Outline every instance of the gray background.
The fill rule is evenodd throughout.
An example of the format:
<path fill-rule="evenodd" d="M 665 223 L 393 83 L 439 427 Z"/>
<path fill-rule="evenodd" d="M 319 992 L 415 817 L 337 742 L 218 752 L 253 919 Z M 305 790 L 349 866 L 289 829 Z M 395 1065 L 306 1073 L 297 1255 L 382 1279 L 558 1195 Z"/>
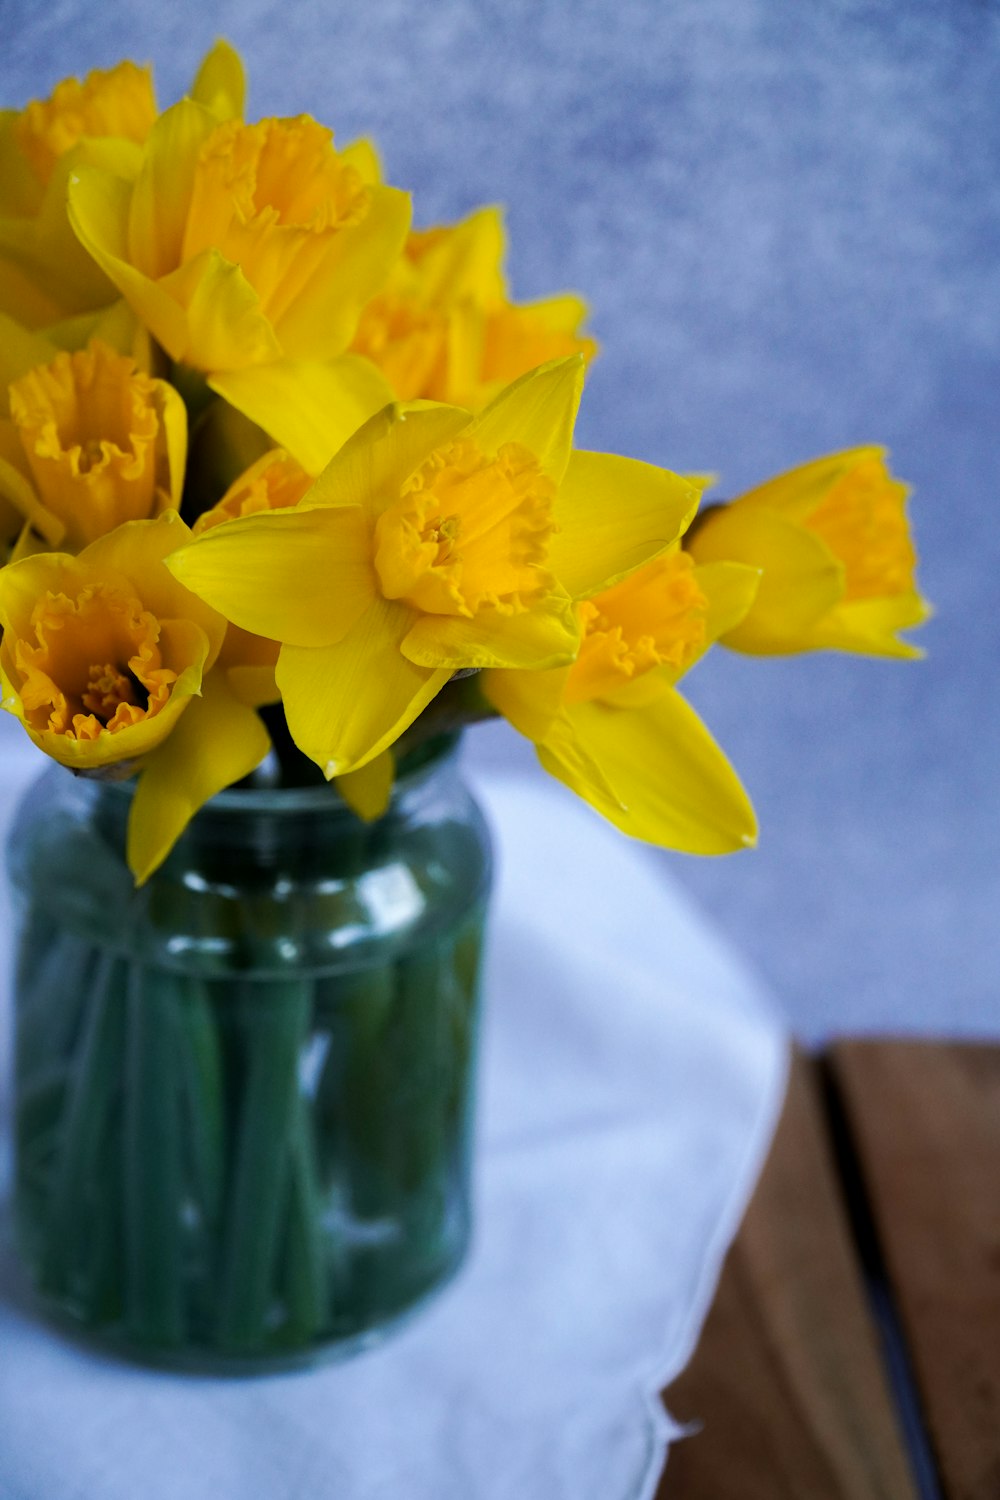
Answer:
<path fill-rule="evenodd" d="M 819 0 L 363 0 L 359 3 L 84 4 L 2 0 L 2 97 L 13 104 L 48 92 L 59 77 L 131 55 L 155 60 L 162 102 L 183 91 L 201 53 L 218 32 L 240 45 L 251 71 L 251 114 L 313 112 L 344 139 L 371 132 L 380 144 L 391 180 L 414 191 L 419 222 L 453 219 L 484 200 L 508 204 L 514 293 L 524 299 L 575 286 L 589 297 L 604 352 L 589 381 L 578 439 L 680 469 L 721 471 L 726 494 L 825 451 L 875 439 L 891 447 L 897 472 L 912 482 L 923 586 L 939 613 L 921 637 L 931 656 L 920 666 L 821 656 L 773 663 L 715 654 L 688 680 L 689 693 L 741 771 L 762 818 L 760 850 L 725 861 L 665 860 L 755 962 L 805 1035 L 888 1028 L 1000 1033 L 995 936 L 1000 905 L 997 743 L 998 394 L 1000 370 L 1000 13 L 987 0 L 911 0 L 905 5 Z M 531 767 L 531 752 L 501 728 L 476 732 L 473 759 Z"/>

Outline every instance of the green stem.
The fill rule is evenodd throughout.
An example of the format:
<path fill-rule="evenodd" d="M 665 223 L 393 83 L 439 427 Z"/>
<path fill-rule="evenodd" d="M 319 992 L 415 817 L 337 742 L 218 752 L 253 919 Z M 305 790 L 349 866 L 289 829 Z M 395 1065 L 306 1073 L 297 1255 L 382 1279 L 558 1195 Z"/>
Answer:
<path fill-rule="evenodd" d="M 219 1331 L 221 1343 L 230 1348 L 254 1348 L 265 1340 L 286 1194 L 290 1146 L 297 1119 L 300 1051 L 312 1011 L 312 987 L 308 981 L 271 979 L 266 984 L 267 1019 L 254 1011 L 261 1006 L 250 984 L 241 998 L 246 1049 L 245 1082 L 239 1109 L 235 1161 L 231 1181 L 226 1230 Z"/>
<path fill-rule="evenodd" d="M 180 1007 L 179 1063 L 182 1097 L 186 1115 L 184 1134 L 190 1146 L 190 1166 L 194 1196 L 206 1239 L 212 1243 L 221 1213 L 224 1192 L 225 1134 L 222 1064 L 219 1036 L 207 985 L 199 979 L 189 975 Z"/>
<path fill-rule="evenodd" d="M 286 1319 L 283 1338 L 292 1346 L 306 1345 L 323 1329 L 328 1319 L 330 1304 L 330 1272 L 322 1220 L 322 1192 L 308 1108 L 300 1098 L 291 1147 L 289 1225 L 286 1276 Z"/>
<path fill-rule="evenodd" d="M 108 955 L 99 960 L 90 983 L 76 1075 L 68 1093 L 60 1125 L 60 1148 L 55 1170 L 38 1279 L 43 1289 L 61 1298 L 69 1292 L 90 1221 L 93 1186 L 103 1170 L 102 1148 L 120 1086 L 120 1058 L 123 996 L 127 972 L 125 962 Z"/>
<path fill-rule="evenodd" d="M 395 970 L 389 964 L 326 981 L 333 991 L 330 1013 L 335 1016 L 331 1054 L 321 1082 L 317 1107 L 331 1124 L 330 1135 L 340 1145 L 331 1154 L 350 1185 L 350 1209 L 363 1218 L 378 1217 L 394 1210 L 392 1159 L 392 1111 L 396 1080 L 390 1048 L 395 1001 Z"/>
<path fill-rule="evenodd" d="M 125 1111 L 125 1218 L 127 1323 L 132 1337 L 158 1347 L 175 1347 L 183 1341 L 185 1321 L 181 1272 L 182 1175 L 180 1158 L 178 1064 L 178 1012 L 184 1001 L 185 980 L 171 972 L 136 964 L 132 969 L 129 990 L 129 1025 Z"/>

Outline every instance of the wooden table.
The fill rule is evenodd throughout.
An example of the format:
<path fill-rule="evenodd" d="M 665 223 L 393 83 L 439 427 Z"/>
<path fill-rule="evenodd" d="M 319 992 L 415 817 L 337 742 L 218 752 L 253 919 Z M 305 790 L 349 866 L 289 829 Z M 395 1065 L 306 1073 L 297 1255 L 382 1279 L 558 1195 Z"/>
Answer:
<path fill-rule="evenodd" d="M 820 1059 L 796 1058 L 775 1145 L 723 1275 L 694 1360 L 663 1396 L 675 1418 L 700 1423 L 700 1431 L 673 1446 L 657 1500 L 984 1500 L 1000 1500 L 1000 1047 L 898 1041 L 842 1042 Z"/>

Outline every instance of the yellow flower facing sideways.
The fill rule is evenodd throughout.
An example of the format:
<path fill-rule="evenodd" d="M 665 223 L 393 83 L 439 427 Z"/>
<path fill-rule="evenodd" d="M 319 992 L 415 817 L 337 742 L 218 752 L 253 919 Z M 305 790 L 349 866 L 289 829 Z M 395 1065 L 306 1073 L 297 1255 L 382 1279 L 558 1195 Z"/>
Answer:
<path fill-rule="evenodd" d="M 544 668 L 567 664 L 576 656 L 581 632 L 573 599 L 610 583 L 675 540 L 697 505 L 697 491 L 689 482 L 647 465 L 605 455 L 571 452 L 571 439 L 582 380 L 582 360 L 573 358 L 542 367 L 512 384 L 479 416 L 455 407 L 422 402 L 389 407 L 366 424 L 336 455 L 300 504 L 219 524 L 172 557 L 169 565 L 183 582 L 241 628 L 282 643 L 276 674 L 291 735 L 329 778 L 361 769 L 394 743 L 456 670 L 487 667 Z"/>
<path fill-rule="evenodd" d="M 125 61 L 108 70 L 93 70 L 82 80 L 68 78 L 59 83 L 48 99 L 32 101 L 24 109 L 0 111 L 0 309 L 34 329 L 107 305 L 117 296 L 111 281 L 80 244 L 67 221 L 66 205 L 68 178 L 79 168 L 92 166 L 127 177 L 137 171 L 142 149 L 158 115 L 150 68 Z M 242 111 L 243 81 L 241 64 L 232 49 L 220 42 L 206 55 L 191 92 L 220 119 Z"/>
<path fill-rule="evenodd" d="M 267 452 L 234 481 L 214 507 L 200 515 L 193 526 L 193 536 L 201 536 L 230 520 L 292 507 L 302 499 L 314 481 L 299 464 L 281 449 Z M 273 676 L 280 650 L 278 642 L 241 630 L 239 626 L 230 624 L 223 655 L 232 661 L 229 671 L 231 685 L 245 701 L 254 704 L 274 703 L 281 699 Z"/>
<path fill-rule="evenodd" d="M 135 360 L 98 339 L 76 352 L 58 351 L 40 336 L 28 334 L 0 317 L 0 496 L 20 522 L 17 552 L 55 547 L 75 553 L 124 521 L 151 518 L 180 504 L 186 456 L 187 422 L 183 401 L 173 387 L 138 370 Z"/>
<path fill-rule="evenodd" d="M 754 569 L 731 563 L 697 566 L 676 546 L 608 588 L 578 603 L 582 643 L 575 663 L 549 672 L 488 671 L 479 680 L 485 698 L 535 744 L 541 764 L 624 832 L 642 840 L 691 853 L 720 854 L 753 844 L 757 830 L 752 808 L 732 767 L 693 709 L 682 698 L 674 685 L 716 638 L 750 609 L 759 577 Z"/>
<path fill-rule="evenodd" d="M 199 517 L 192 530 L 197 537 L 227 521 L 275 510 L 287 509 L 299 503 L 313 483 L 313 479 L 285 450 L 278 449 L 268 451 L 233 482 L 219 502 Z M 281 701 L 274 674 L 281 645 L 230 623 L 223 651 L 224 659 L 233 659 L 228 671 L 231 687 L 248 703 L 260 705 Z M 337 791 L 361 817 L 370 820 L 385 812 L 394 781 L 394 764 L 391 753 L 387 751 L 357 771 L 336 778 Z"/>
<path fill-rule="evenodd" d="M 514 379 L 543 363 L 578 353 L 588 360 L 597 352 L 594 341 L 579 331 L 588 311 L 579 296 L 567 294 L 520 306 L 509 300 L 503 269 L 505 237 L 501 210 L 488 206 L 453 225 L 411 232 L 386 287 L 365 306 L 352 347 L 380 368 L 398 400 L 427 398 L 478 410 Z"/>
<path fill-rule="evenodd" d="M 727 647 L 754 654 L 784 654 L 819 649 L 833 649 L 898 658 L 919 657 L 922 652 L 897 633 L 926 621 L 931 611 L 915 586 L 916 558 L 906 515 L 907 486 L 890 475 L 882 448 L 866 447 L 826 456 L 774 478 L 728 504 L 708 509 L 685 543 L 697 562 L 739 561 L 760 569 L 760 584 L 755 602 L 743 619 L 721 637 Z"/>
<path fill-rule="evenodd" d="M 127 848 L 128 865 L 141 883 L 162 861 L 194 812 L 219 790 L 250 773 L 266 755 L 270 742 L 256 712 L 233 691 L 222 657 L 227 630 L 223 618 L 177 582 L 164 561 L 191 538 L 189 530 L 173 511 L 156 520 L 125 523 L 75 555 L 53 552 L 27 557 L 0 570 L 0 672 L 4 708 L 19 718 L 34 743 L 53 759 L 75 771 L 96 773 L 118 765 L 124 773 L 138 766 L 139 779 L 130 814 Z"/>
<path fill-rule="evenodd" d="M 224 372 L 281 360 L 325 360 L 344 351 L 352 336 L 360 307 L 382 284 L 410 225 L 408 196 L 371 178 L 371 152 L 363 145 L 336 151 L 331 132 L 308 116 L 246 124 L 235 118 L 219 121 L 213 109 L 195 99 L 185 99 L 159 116 L 133 173 L 80 166 L 69 185 L 70 218 L 82 243 L 171 357 L 204 372 Z"/>

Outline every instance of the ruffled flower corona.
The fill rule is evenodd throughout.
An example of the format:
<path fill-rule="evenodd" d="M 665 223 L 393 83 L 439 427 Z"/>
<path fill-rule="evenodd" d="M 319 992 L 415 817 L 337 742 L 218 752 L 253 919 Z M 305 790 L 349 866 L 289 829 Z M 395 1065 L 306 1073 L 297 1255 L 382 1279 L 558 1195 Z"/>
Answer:
<path fill-rule="evenodd" d="M 380 287 L 402 245 L 411 217 L 408 196 L 369 178 L 371 155 L 364 147 L 335 151 L 330 131 L 307 116 L 245 124 L 234 118 L 219 122 L 214 110 L 190 98 L 165 111 L 154 124 L 136 171 L 127 174 L 81 165 L 69 185 L 70 218 L 84 246 L 173 359 L 205 372 L 224 372 L 281 360 L 325 360 L 343 351 L 351 339 L 361 306 Z"/>
<path fill-rule="evenodd" d="M 674 542 L 697 505 L 697 489 L 675 475 L 610 455 L 571 453 L 571 440 L 583 373 L 579 357 L 542 367 L 514 383 L 478 417 L 457 408 L 425 402 L 391 407 L 365 425 L 339 452 L 298 505 L 217 525 L 170 561 L 178 577 L 239 627 L 282 643 L 276 675 L 294 742 L 331 777 L 357 770 L 391 746 L 457 670 L 488 667 L 545 668 L 569 664 L 577 654 L 581 632 L 573 599 L 604 586 Z"/>
<path fill-rule="evenodd" d="M 134 174 L 157 116 L 151 69 L 126 61 L 106 70 L 92 70 L 82 81 L 71 77 L 60 82 L 48 99 L 32 101 L 21 111 L 0 111 L 0 310 L 35 328 L 106 306 L 117 296 L 114 285 L 76 239 L 66 213 L 67 184 L 74 171 L 92 166 L 125 179 Z M 242 111 L 243 71 L 234 51 L 221 41 L 212 49 L 200 67 L 191 93 L 220 118 Z"/>
<path fill-rule="evenodd" d="M 685 543 L 698 563 L 738 561 L 760 569 L 760 585 L 753 605 L 744 618 L 722 636 L 723 644 L 739 651 L 764 655 L 830 649 L 899 658 L 918 657 L 923 653 L 897 633 L 925 622 L 931 612 L 915 584 L 916 557 L 906 515 L 907 486 L 890 475 L 883 449 L 868 447 L 833 454 L 780 475 L 726 505 L 710 507 Z"/>
<path fill-rule="evenodd" d="M 502 215 L 497 208 L 483 208 L 457 224 L 412 232 L 385 288 L 365 306 L 352 347 L 380 368 L 398 400 L 431 399 L 478 410 L 515 379 L 543 363 L 580 353 L 588 362 L 596 351 L 595 341 L 579 331 L 588 311 L 581 298 L 568 293 L 530 304 L 515 305 L 509 298 L 503 270 L 505 239 Z"/>
<path fill-rule="evenodd" d="M 0 378 L 7 377 L 0 389 L 0 494 L 22 521 L 17 549 L 24 551 L 53 546 L 76 553 L 122 522 L 153 518 L 167 509 L 179 507 L 185 467 L 187 422 L 183 401 L 171 386 L 140 371 L 132 358 L 97 340 L 78 352 L 57 352 L 38 336 L 18 335 L 8 324 L 0 329 Z M 10 378 L 18 366 L 42 356 L 45 360 Z"/>
<path fill-rule="evenodd" d="M 485 698 L 535 745 L 542 765 L 625 833 L 655 844 L 697 854 L 721 854 L 753 844 L 757 835 L 753 809 L 732 767 L 695 712 L 674 686 L 720 634 L 733 626 L 751 607 L 758 580 L 756 570 L 727 562 L 698 567 L 676 547 L 578 605 L 582 639 L 579 656 L 569 667 L 547 672 L 489 671 L 479 681 Z"/>
<path fill-rule="evenodd" d="M 20 720 L 33 742 L 51 758 L 77 772 L 140 771 L 129 822 L 127 856 L 130 868 L 140 883 L 157 868 L 194 812 L 218 791 L 251 772 L 268 751 L 269 739 L 256 713 L 234 693 L 219 658 L 227 632 L 225 620 L 176 581 L 163 562 L 191 536 L 175 512 L 156 520 L 131 522 L 98 539 L 78 555 L 46 553 L 22 559 L 0 570 L 0 669 L 4 708 Z"/>

